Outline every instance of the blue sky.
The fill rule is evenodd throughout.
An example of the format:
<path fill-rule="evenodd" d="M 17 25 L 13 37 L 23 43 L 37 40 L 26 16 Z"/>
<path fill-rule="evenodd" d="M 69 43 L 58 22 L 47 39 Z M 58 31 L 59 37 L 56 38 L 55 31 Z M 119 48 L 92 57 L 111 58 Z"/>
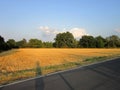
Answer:
<path fill-rule="evenodd" d="M 20 40 L 24 38 L 28 40 L 31 38 L 36 38 L 40 39 L 44 41 L 53 41 L 54 38 L 57 33 L 68 31 L 74 34 L 75 38 L 79 38 L 83 35 L 91 35 L 96 36 L 101 35 L 104 37 L 106 37 L 114 34 L 120 36 L 120 0 L 0 0 L 0 35 L 4 37 L 6 41 L 8 38 L 12 38 L 16 40 Z"/>

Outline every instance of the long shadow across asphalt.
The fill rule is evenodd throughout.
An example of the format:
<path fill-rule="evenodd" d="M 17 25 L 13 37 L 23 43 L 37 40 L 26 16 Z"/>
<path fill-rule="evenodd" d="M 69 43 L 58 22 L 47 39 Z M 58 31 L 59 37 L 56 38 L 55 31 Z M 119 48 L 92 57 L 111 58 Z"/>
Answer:
<path fill-rule="evenodd" d="M 38 77 L 35 81 L 35 90 L 44 90 L 44 84 L 43 77 L 39 78 Z M 38 62 L 36 62 L 36 77 L 37 77 L 41 75 L 42 75 L 41 66 L 40 68 L 40 63 Z"/>

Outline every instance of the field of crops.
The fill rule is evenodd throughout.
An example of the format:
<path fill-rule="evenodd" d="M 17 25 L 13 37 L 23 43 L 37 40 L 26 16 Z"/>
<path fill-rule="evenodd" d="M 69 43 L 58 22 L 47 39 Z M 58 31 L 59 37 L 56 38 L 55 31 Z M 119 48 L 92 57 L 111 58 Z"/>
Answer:
<path fill-rule="evenodd" d="M 0 54 L 0 83 L 7 83 L 7 81 L 19 79 L 29 77 L 35 76 L 35 71 L 31 69 L 35 69 L 39 64 L 39 67 L 44 68 L 42 67 L 47 67 L 49 68 L 53 66 L 61 65 L 74 62 L 83 62 L 88 59 L 90 58 L 101 57 L 114 57 L 119 56 L 120 52 L 120 49 L 56 49 L 52 48 L 54 49 L 16 49 L 9 51 L 1 53 Z M 19 74 L 14 74 L 14 72 L 22 71 L 23 70 L 31 70 L 33 71 L 27 72 L 22 72 L 23 77 Z M 42 73 L 45 74 L 47 73 L 56 71 L 57 70 L 53 70 L 51 71 L 49 70 L 45 72 L 43 69 Z M 63 65 L 62 67 L 64 67 Z M 54 68 L 56 68 L 55 66 Z"/>

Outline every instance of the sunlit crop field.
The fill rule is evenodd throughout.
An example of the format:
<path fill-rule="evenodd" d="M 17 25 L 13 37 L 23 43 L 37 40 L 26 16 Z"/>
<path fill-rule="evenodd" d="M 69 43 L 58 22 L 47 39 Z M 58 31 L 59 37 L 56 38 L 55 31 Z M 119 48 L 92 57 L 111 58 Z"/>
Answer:
<path fill-rule="evenodd" d="M 14 71 L 26 69 L 30 69 L 35 67 L 36 66 L 36 62 L 39 62 L 41 67 L 46 66 L 62 64 L 64 63 L 78 61 L 82 61 L 87 58 L 93 57 L 106 56 L 116 55 L 120 54 L 120 49 L 15 49 L 17 50 L 13 50 L 0 54 L 0 72 L 5 71 Z"/>
<path fill-rule="evenodd" d="M 51 48 L 53 49 L 16 49 L 9 51 L 1 53 L 0 54 L 0 74 L 5 73 L 14 72 L 23 70 L 36 68 L 36 64 L 39 63 L 40 67 L 52 66 L 57 65 L 63 64 L 71 62 L 82 62 L 88 58 L 99 57 L 107 56 L 108 57 L 115 56 L 119 56 L 120 52 L 120 49 L 57 49 Z M 1 75 L 0 77 L 1 79 Z"/>

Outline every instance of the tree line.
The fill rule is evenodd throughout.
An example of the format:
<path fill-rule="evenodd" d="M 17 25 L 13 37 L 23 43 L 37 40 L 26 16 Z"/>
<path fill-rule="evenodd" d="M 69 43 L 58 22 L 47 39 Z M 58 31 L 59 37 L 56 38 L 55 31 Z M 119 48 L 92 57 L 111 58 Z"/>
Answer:
<path fill-rule="evenodd" d="M 30 39 L 27 43 L 27 40 L 25 39 L 19 40 L 21 41 L 16 41 L 13 39 L 9 39 L 9 40 L 5 42 L 4 38 L 1 35 L 0 38 L 0 52 L 6 50 L 8 50 L 14 48 L 119 48 L 120 46 L 120 38 L 116 35 L 114 35 L 104 38 L 102 36 L 92 37 L 94 36 L 89 36 L 87 35 L 83 36 L 78 40 L 75 39 L 72 33 L 68 32 L 63 32 L 65 33 L 61 33 L 57 34 L 54 40 L 54 42 L 43 42 L 42 40 L 36 39 Z"/>
<path fill-rule="evenodd" d="M 68 32 L 64 32 L 66 33 L 60 33 L 56 35 L 55 42 L 53 44 L 54 47 L 61 48 L 120 48 L 120 38 L 116 35 L 112 35 L 108 37 L 104 38 L 101 36 L 94 37 L 92 36 L 85 35 L 83 36 L 78 40 L 75 39 L 72 33 Z"/>

